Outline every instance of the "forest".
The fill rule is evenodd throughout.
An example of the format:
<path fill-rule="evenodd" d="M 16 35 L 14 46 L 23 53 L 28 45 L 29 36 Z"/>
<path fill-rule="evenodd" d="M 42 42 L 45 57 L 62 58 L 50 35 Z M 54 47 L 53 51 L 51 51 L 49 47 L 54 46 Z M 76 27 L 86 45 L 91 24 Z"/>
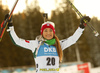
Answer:
<path fill-rule="evenodd" d="M 78 40 L 76 44 L 73 45 L 68 48 L 66 48 L 63 52 L 64 56 L 63 57 L 63 63 L 71 62 L 75 62 L 78 61 L 77 56 L 76 49 L 78 49 L 80 57 L 80 61 L 85 62 L 91 62 L 94 67 L 96 67 L 100 66 L 100 40 L 99 40 L 94 36 L 92 32 L 88 26 L 87 25 L 83 33 L 83 34 L 79 40 Z M 37 0 L 33 0 L 36 2 L 33 5 L 33 7 L 27 5 L 27 6 L 26 10 L 23 11 L 23 13 L 14 14 L 13 17 L 13 25 L 15 29 L 15 31 L 18 36 L 19 37 L 23 39 L 30 40 L 35 40 L 35 37 L 39 35 L 40 35 L 40 31 L 41 25 L 44 21 L 43 18 L 43 12 L 40 11 L 40 8 L 37 2 Z M 31 50 L 25 49 L 17 46 L 13 44 L 8 32 L 5 32 L 5 33 L 1 42 L 0 43 L 0 67 L 7 67 L 22 66 L 26 66 L 35 65 L 33 55 Z M 72 8 L 66 1 L 66 3 L 64 2 L 63 4 L 59 4 L 59 7 L 56 8 L 56 10 L 53 10 L 51 16 L 52 17 L 47 20 L 54 22 L 56 26 L 55 27 L 56 31 L 56 35 L 58 36 L 60 40 L 65 39 L 69 37 L 74 34 L 75 30 L 79 27 L 80 22 L 80 18 L 79 17 Z M 4 9 L 3 5 L 1 3 L 0 8 L 0 25 L 4 19 L 5 16 L 8 12 L 9 14 L 9 9 Z M 98 31 L 100 34 L 100 20 L 97 19 L 97 17 L 93 17 L 90 22 Z M 25 3 L 27 4 L 27 2 Z"/>

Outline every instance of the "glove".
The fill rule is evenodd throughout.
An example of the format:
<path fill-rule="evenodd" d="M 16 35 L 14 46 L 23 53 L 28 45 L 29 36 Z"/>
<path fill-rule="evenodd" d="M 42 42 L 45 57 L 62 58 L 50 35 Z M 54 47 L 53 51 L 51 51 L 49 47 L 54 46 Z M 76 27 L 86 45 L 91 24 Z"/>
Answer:
<path fill-rule="evenodd" d="M 12 15 L 9 21 L 8 19 L 8 27 L 14 26 L 12 24 Z M 6 20 L 9 16 L 9 14 L 6 14 L 4 20 Z"/>
<path fill-rule="evenodd" d="M 83 16 L 80 21 L 80 28 L 84 29 L 86 25 L 86 22 L 85 24 L 84 19 L 88 21 L 89 23 L 91 19 L 89 16 Z"/>

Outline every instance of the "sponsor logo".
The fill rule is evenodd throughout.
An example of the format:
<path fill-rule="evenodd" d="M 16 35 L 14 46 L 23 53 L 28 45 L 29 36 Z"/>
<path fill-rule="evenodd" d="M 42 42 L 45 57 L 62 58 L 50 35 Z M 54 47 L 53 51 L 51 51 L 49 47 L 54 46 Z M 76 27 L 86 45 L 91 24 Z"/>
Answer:
<path fill-rule="evenodd" d="M 59 71 L 59 68 L 53 69 L 55 68 L 46 69 L 48 68 L 43 68 L 39 70 L 42 71 Z"/>
<path fill-rule="evenodd" d="M 56 52 L 56 48 L 48 48 L 44 47 L 44 52 Z"/>

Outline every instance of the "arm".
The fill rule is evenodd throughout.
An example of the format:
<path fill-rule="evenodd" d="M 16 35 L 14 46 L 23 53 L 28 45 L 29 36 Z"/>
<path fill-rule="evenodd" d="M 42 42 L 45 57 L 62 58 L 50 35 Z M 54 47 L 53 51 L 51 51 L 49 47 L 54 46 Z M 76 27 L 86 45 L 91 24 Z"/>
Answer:
<path fill-rule="evenodd" d="M 33 53 L 36 47 L 37 49 L 38 41 L 37 40 L 29 41 L 19 38 L 16 34 L 14 30 L 14 27 L 12 25 L 11 28 L 10 26 L 8 30 L 10 35 L 10 36 L 14 44 L 21 47 L 32 50 Z"/>
<path fill-rule="evenodd" d="M 81 18 L 79 27 L 73 35 L 67 39 L 63 40 L 60 41 L 62 50 L 63 50 L 68 47 L 76 43 L 76 42 L 80 37 L 82 35 L 82 31 L 83 32 L 86 25 L 86 22 L 85 24 L 84 19 L 88 21 L 89 23 L 90 19 L 88 16 L 85 16 Z"/>
<path fill-rule="evenodd" d="M 21 39 L 17 36 L 14 30 L 14 28 L 12 24 L 12 15 L 9 21 L 8 19 L 8 27 L 7 31 L 8 31 L 12 40 L 15 45 L 28 49 L 32 50 L 33 53 L 36 47 L 37 49 L 38 41 L 37 40 L 29 41 Z M 6 14 L 5 17 L 6 20 L 9 16 L 9 14 Z"/>
<path fill-rule="evenodd" d="M 67 48 L 72 45 L 75 44 L 82 34 L 84 30 L 85 29 L 81 29 L 79 26 L 78 28 L 73 35 L 66 39 L 60 41 L 61 47 L 63 51 L 65 48 Z"/>

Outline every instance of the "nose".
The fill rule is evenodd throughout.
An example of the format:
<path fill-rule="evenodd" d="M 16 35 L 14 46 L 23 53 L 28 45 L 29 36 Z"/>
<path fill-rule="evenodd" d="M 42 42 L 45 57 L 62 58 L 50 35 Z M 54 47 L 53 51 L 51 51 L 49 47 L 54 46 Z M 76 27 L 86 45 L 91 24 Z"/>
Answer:
<path fill-rule="evenodd" d="M 48 34 L 50 34 L 49 30 L 47 33 Z"/>

